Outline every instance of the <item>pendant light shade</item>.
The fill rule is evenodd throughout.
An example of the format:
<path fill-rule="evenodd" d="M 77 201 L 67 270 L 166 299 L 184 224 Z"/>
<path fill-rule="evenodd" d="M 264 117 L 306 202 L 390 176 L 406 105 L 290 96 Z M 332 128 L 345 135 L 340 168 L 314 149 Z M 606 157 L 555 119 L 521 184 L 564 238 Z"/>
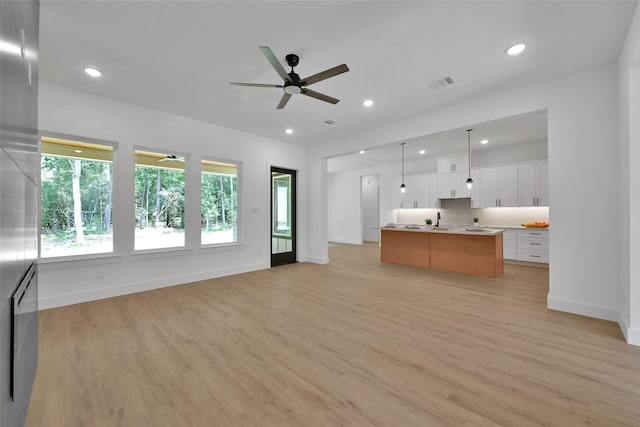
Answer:
<path fill-rule="evenodd" d="M 404 145 L 407 144 L 403 142 L 401 145 L 402 158 L 401 162 L 402 170 L 402 178 L 400 189 L 401 193 L 406 193 L 406 186 L 404 182 Z"/>
<path fill-rule="evenodd" d="M 470 146 L 470 134 L 473 129 L 469 129 L 467 130 L 468 136 L 468 168 L 469 172 L 468 177 L 466 181 L 467 187 L 470 191 L 472 189 L 474 180 L 471 177 L 471 167 Z"/>

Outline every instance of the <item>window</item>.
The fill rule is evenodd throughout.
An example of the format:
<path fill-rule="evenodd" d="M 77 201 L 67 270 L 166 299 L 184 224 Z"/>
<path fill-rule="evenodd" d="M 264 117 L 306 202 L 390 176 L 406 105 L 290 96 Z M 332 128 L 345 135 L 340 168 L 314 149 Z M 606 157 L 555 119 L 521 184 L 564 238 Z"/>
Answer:
<path fill-rule="evenodd" d="M 113 206 L 113 146 L 47 137 L 41 137 L 41 258 L 59 257 L 113 252 L 112 214 Z"/>
<path fill-rule="evenodd" d="M 135 250 L 144 250 L 185 246 L 184 222 L 185 206 L 185 158 L 177 155 L 136 150 L 135 155 L 136 162 L 135 169 Z"/>
<path fill-rule="evenodd" d="M 238 164 L 207 160 L 202 160 L 201 165 L 201 244 L 206 245 L 237 242 L 238 194 Z"/>

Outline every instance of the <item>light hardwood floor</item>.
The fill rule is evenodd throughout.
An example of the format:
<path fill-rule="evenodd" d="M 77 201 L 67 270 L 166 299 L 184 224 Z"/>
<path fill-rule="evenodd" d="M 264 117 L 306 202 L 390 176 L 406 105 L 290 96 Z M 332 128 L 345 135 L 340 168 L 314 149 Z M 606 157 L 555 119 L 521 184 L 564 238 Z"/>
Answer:
<path fill-rule="evenodd" d="M 618 324 L 547 310 L 548 270 L 507 264 L 503 277 L 492 279 L 380 263 L 378 246 L 330 245 L 330 265 L 299 264 L 43 311 L 40 315 L 40 360 L 27 421 L 29 427 L 120 426 L 399 426 L 640 426 L 640 348 L 625 344 Z"/>

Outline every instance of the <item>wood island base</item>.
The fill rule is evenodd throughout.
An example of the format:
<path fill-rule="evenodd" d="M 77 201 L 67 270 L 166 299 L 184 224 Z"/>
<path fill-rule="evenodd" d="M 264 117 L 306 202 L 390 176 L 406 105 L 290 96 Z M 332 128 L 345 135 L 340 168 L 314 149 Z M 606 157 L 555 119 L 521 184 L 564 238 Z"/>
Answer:
<path fill-rule="evenodd" d="M 490 233 L 459 232 L 399 230 L 381 229 L 381 261 L 423 268 L 456 272 L 486 277 L 495 278 L 503 273 L 503 245 L 502 232 Z"/>

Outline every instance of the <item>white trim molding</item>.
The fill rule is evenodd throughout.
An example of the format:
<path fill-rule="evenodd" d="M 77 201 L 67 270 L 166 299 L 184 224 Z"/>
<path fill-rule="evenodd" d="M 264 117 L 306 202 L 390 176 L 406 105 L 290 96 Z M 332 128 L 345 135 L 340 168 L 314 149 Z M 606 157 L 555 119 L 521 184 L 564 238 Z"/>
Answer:
<path fill-rule="evenodd" d="M 164 278 L 159 280 L 154 280 L 86 290 L 78 292 L 73 292 L 47 297 L 42 297 L 38 299 L 38 309 L 41 310 L 86 302 L 125 295 L 140 292 L 166 287 L 179 285 L 237 274 L 246 273 L 269 268 L 269 266 L 263 263 L 257 263 L 232 268 L 213 270 L 190 274 Z"/>
<path fill-rule="evenodd" d="M 627 343 L 633 345 L 640 346 L 640 330 L 638 329 L 630 328 L 627 323 L 625 317 L 621 311 L 618 312 L 619 316 L 618 323 Z"/>
<path fill-rule="evenodd" d="M 553 310 L 566 312 L 610 321 L 619 322 L 620 317 L 617 309 L 603 306 L 553 297 L 548 293 L 547 302 L 547 308 Z"/>

